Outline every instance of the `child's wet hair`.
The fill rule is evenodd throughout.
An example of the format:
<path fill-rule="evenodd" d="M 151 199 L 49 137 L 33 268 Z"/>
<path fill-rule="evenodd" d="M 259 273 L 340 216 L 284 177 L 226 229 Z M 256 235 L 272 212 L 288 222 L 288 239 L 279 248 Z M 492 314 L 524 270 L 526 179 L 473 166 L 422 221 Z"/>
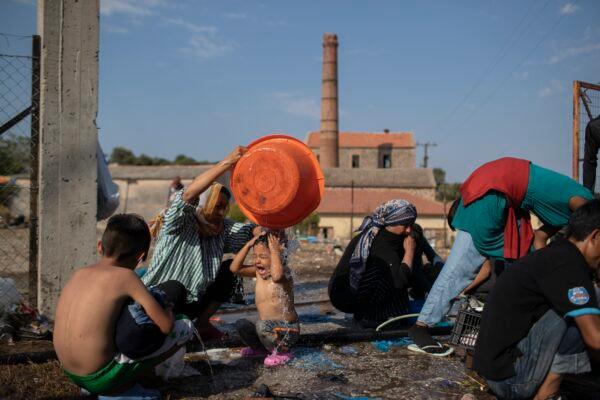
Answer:
<path fill-rule="evenodd" d="M 262 244 L 269 248 L 268 237 L 270 234 L 275 236 L 278 240 L 281 245 L 287 245 L 287 236 L 283 230 L 267 229 L 263 229 L 263 234 L 256 239 L 253 245 L 253 247 L 258 244 Z"/>
<path fill-rule="evenodd" d="M 101 240 L 103 256 L 114 258 L 123 261 L 136 256 L 141 253 L 145 253 L 143 260 L 145 262 L 150 245 L 151 239 L 150 231 L 147 224 L 143 218 L 136 214 L 118 214 L 113 216 L 109 219 Z"/>
<path fill-rule="evenodd" d="M 268 237 L 268 236 L 269 235 L 265 234 L 260 236 L 254 242 L 252 247 L 254 247 L 260 244 L 264 245 L 267 249 L 269 248 Z"/>

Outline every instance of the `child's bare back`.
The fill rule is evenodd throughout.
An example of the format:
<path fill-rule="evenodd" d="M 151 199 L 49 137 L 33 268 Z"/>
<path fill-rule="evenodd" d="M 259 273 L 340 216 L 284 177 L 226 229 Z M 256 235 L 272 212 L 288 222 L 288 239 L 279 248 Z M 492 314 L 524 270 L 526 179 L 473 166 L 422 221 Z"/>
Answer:
<path fill-rule="evenodd" d="M 78 269 L 62 290 L 55 313 L 54 346 L 58 357 L 63 367 L 68 373 L 79 377 L 97 372 L 112 362 L 117 352 L 115 338 L 117 321 L 126 302 L 132 300 L 140 305 L 146 314 L 159 328 L 165 334 L 170 332 L 174 324 L 172 311 L 163 309 L 137 276 L 133 270 L 140 261 L 145 259 L 150 243 L 150 233 L 147 225 L 141 217 L 131 214 L 120 214 L 111 217 L 98 245 L 98 252 L 101 257 L 97 264 Z"/>
<path fill-rule="evenodd" d="M 78 270 L 64 288 L 57 306 L 55 319 L 54 340 L 55 350 L 65 369 L 76 374 L 86 374 L 94 372 L 106 365 L 115 354 L 114 337 L 116 321 L 124 304 L 128 300 L 131 289 L 139 279 L 133 271 L 125 268 L 98 263 Z"/>

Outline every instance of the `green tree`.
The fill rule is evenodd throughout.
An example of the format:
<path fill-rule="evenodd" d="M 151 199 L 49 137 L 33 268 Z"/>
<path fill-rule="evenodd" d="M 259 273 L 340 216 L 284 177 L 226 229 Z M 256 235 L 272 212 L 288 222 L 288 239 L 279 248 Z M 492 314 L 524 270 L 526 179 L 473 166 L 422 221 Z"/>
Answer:
<path fill-rule="evenodd" d="M 27 172 L 29 168 L 30 152 L 30 141 L 28 137 L 11 134 L 6 134 L 0 138 L 0 175 L 12 175 L 21 174 Z"/>
<path fill-rule="evenodd" d="M 112 152 L 110 159 L 110 163 L 117 163 L 123 165 L 138 165 L 142 166 L 163 165 L 188 165 L 209 164 L 209 161 L 198 161 L 191 157 L 181 154 L 177 155 L 174 161 L 172 161 L 159 157 L 152 157 L 143 153 L 139 156 L 137 156 L 129 149 L 122 147 L 115 147 Z"/>
<path fill-rule="evenodd" d="M 237 204 L 232 204 L 230 207 L 227 217 L 236 222 L 244 222 L 248 219 L 247 218 L 242 212 Z"/>
<path fill-rule="evenodd" d="M 154 158 L 142 153 L 137 159 L 135 164 L 138 165 L 145 166 L 154 165 Z"/>
<path fill-rule="evenodd" d="M 169 165 L 172 163 L 168 160 L 163 158 L 157 157 L 155 157 L 153 163 L 153 165 Z"/>
<path fill-rule="evenodd" d="M 436 182 L 436 199 L 440 201 L 445 201 L 450 202 L 457 198 L 460 194 L 460 183 L 448 183 L 445 181 L 446 173 L 444 169 L 440 168 L 434 168 L 433 170 L 434 178 Z"/>
<path fill-rule="evenodd" d="M 444 201 L 449 202 L 453 201 L 460 196 L 460 183 L 445 183 L 441 185 L 436 194 L 436 199 Z"/>
<path fill-rule="evenodd" d="M 433 171 L 434 177 L 436 184 L 436 188 L 445 183 L 445 179 L 446 173 L 442 168 L 434 168 Z"/>
<path fill-rule="evenodd" d="M 174 163 L 178 165 L 196 165 L 199 163 L 194 159 L 192 158 L 182 154 L 178 154 L 174 160 Z"/>
<path fill-rule="evenodd" d="M 117 163 L 123 165 L 135 165 L 137 162 L 137 158 L 132 151 L 126 148 L 122 147 L 115 147 L 112 152 L 110 159 L 110 163 Z"/>
<path fill-rule="evenodd" d="M 320 222 L 320 216 L 316 213 L 312 213 L 297 225 L 296 224 L 295 230 L 298 230 L 302 234 L 307 235 L 314 234 L 318 231 L 318 227 Z"/>
<path fill-rule="evenodd" d="M 12 134 L 5 134 L 0 139 L 0 175 L 11 176 L 28 173 L 30 165 L 30 141 L 29 137 L 23 136 L 19 136 Z M 0 219 L 10 219 L 10 214 L 9 209 L 13 198 L 16 196 L 20 188 L 10 182 L 8 185 L 0 185 Z"/>

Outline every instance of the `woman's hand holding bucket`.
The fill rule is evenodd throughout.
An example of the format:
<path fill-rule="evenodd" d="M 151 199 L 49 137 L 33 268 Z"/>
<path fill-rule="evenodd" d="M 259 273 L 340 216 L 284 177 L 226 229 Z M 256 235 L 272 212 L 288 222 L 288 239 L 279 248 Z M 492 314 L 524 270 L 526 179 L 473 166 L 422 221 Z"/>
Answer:
<path fill-rule="evenodd" d="M 200 194 L 207 190 L 210 186 L 214 182 L 229 169 L 234 166 L 247 151 L 247 148 L 242 146 L 237 146 L 235 149 L 219 162 L 203 173 L 195 178 L 193 182 L 184 190 L 183 199 L 186 203 L 196 203 Z"/>
<path fill-rule="evenodd" d="M 223 163 L 229 167 L 230 167 L 234 166 L 241 157 L 247 152 L 247 148 L 243 146 L 237 146 L 234 150 L 223 159 L 222 162 Z"/>

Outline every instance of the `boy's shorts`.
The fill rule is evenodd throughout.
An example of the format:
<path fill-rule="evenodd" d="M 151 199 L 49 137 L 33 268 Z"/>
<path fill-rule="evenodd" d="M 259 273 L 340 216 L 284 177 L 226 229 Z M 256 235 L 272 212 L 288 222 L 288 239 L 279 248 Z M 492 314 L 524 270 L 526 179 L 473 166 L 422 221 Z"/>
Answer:
<path fill-rule="evenodd" d="M 174 347 L 183 345 L 190 340 L 195 330 L 193 323 L 189 319 L 178 316 L 174 324 L 172 331 L 168 334 L 161 347 L 153 353 L 145 357 L 138 359 L 132 359 L 120 353 L 116 354 L 114 358 L 105 366 L 98 371 L 87 375 L 81 376 L 76 375 L 64 370 L 65 374 L 76 384 L 93 394 L 101 394 L 110 393 L 122 386 L 134 381 L 143 372 L 159 364 L 164 361 L 163 356 Z"/>

